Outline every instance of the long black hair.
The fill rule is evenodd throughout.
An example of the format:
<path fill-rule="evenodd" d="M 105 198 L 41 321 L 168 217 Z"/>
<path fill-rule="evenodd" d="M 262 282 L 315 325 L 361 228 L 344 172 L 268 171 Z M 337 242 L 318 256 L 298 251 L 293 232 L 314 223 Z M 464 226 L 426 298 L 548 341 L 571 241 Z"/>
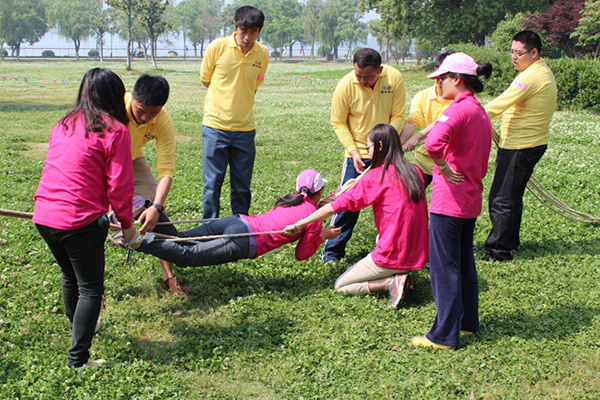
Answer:
<path fill-rule="evenodd" d="M 483 75 L 486 80 L 491 76 L 493 69 L 492 64 L 489 63 L 479 64 L 477 70 L 477 76 L 449 72 L 448 76 L 453 77 L 460 77 L 463 81 L 467 89 L 475 93 L 479 93 L 483 91 L 483 82 L 477 77 Z"/>
<path fill-rule="evenodd" d="M 278 198 L 275 203 L 275 206 L 291 207 L 300 205 L 304 200 L 304 198 L 309 197 L 309 198 L 319 193 L 324 189 L 322 188 L 314 193 L 310 193 L 309 187 L 303 186 L 299 189 L 299 193 L 291 194 L 287 194 L 286 196 Z"/>
<path fill-rule="evenodd" d="M 102 136 L 104 130 L 109 129 L 109 125 L 104 118 L 115 120 L 125 125 L 129 122 L 129 118 L 127 114 L 124 101 L 125 87 L 121 79 L 113 72 L 107 69 L 99 68 L 93 68 L 85 73 L 80 86 L 77 100 L 73 107 L 61 121 L 65 129 L 69 128 L 68 124 L 71 120 L 73 127 L 75 125 L 72 119 L 81 113 L 84 119 L 86 138 L 90 131 L 96 132 L 98 136 Z"/>
<path fill-rule="evenodd" d="M 389 165 L 394 165 L 396 174 L 402 183 L 404 189 L 411 201 L 416 203 L 425 197 L 425 191 L 423 182 L 414 165 L 408 162 L 404 157 L 404 152 L 397 132 L 395 128 L 388 124 L 379 124 L 369 131 L 367 135 L 373 145 L 373 155 L 371 159 L 371 168 L 384 167 L 381 178 L 383 180 Z"/>

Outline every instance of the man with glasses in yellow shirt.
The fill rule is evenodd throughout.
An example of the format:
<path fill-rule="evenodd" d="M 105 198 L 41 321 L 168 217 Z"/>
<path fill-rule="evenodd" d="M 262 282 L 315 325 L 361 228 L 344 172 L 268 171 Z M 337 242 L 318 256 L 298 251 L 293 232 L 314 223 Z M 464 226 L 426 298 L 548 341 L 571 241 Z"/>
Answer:
<path fill-rule="evenodd" d="M 235 11 L 234 19 L 236 31 L 230 36 L 218 39 L 210 43 L 205 53 L 201 67 L 201 83 L 208 88 L 205 100 L 202 131 L 203 141 L 203 164 L 202 168 L 203 186 L 203 218 L 219 218 L 221 189 L 228 164 L 230 169 L 231 203 L 232 214 L 248 215 L 251 198 L 250 187 L 255 157 L 255 124 L 253 110 L 256 90 L 263 81 L 269 60 L 268 48 L 256 41 L 264 23 L 264 14 L 260 9 L 249 6 L 242 6 Z"/>
<path fill-rule="evenodd" d="M 362 48 L 353 56 L 354 70 L 341 79 L 334 92 L 331 110 L 331 122 L 334 130 L 345 150 L 341 184 L 360 175 L 371 164 L 366 145 L 368 132 L 377 124 L 391 124 L 399 133 L 404 125 L 406 102 L 405 86 L 401 73 L 395 68 L 382 64 L 381 54 L 371 48 Z M 323 262 L 336 261 L 344 257 L 346 244 L 351 237 L 353 229 L 360 213 L 344 211 L 332 216 L 331 225 L 342 228 L 342 233 L 335 239 L 327 240 L 321 254 Z"/>
<path fill-rule="evenodd" d="M 501 133 L 493 180 L 489 197 L 489 210 L 492 228 L 485 245 L 487 253 L 483 258 L 489 260 L 504 261 L 513 259 L 512 251 L 520 245 L 519 235 L 523 205 L 522 198 L 527 184 L 537 163 L 547 149 L 548 141 L 548 129 L 557 101 L 557 88 L 553 73 L 541 57 L 541 40 L 538 34 L 532 31 L 524 30 L 514 35 L 510 52 L 514 67 L 519 73 L 507 90 L 484 107 L 490 119 L 502 117 Z"/>

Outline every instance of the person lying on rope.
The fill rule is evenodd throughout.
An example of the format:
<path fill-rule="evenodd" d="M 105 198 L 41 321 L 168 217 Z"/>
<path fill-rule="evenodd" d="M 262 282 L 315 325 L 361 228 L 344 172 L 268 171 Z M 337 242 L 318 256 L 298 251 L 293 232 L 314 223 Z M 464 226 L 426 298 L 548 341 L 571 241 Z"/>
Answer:
<path fill-rule="evenodd" d="M 155 232 L 160 228 L 162 232 L 178 238 L 187 238 L 187 240 L 165 239 L 157 237 L 156 233 L 146 233 L 143 237 L 139 234 L 129 243 L 129 247 L 140 252 L 153 255 L 176 264 L 180 267 L 215 265 L 248 258 L 252 259 L 288 243 L 298 241 L 295 250 L 296 260 L 306 260 L 314 254 L 324 240 L 336 238 L 342 229 L 329 226 L 323 230 L 320 221 L 305 226 L 294 235 L 290 236 L 283 234 L 283 228 L 313 213 L 320 201 L 326 180 L 315 170 L 304 170 L 297 178 L 297 193 L 277 199 L 275 207 L 266 213 L 252 216 L 236 215 L 204 223 L 199 226 L 186 231 L 179 232 L 171 225 L 156 227 Z M 211 236 L 211 240 L 201 240 L 207 236 Z M 267 234 L 253 234 L 253 233 L 270 232 Z"/>

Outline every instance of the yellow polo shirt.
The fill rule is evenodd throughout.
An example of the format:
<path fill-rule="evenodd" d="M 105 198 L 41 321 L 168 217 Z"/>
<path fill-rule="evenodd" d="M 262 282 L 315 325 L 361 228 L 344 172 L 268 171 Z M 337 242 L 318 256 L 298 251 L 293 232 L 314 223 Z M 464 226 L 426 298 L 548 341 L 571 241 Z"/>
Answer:
<path fill-rule="evenodd" d="M 341 79 L 336 88 L 333 95 L 331 111 L 331 124 L 340 141 L 344 147 L 346 157 L 350 157 L 350 152 L 355 149 L 359 151 L 362 158 L 369 159 L 366 147 L 366 135 L 376 125 L 382 123 L 391 124 L 400 133 L 404 124 L 406 104 L 406 98 L 405 87 L 402 75 L 396 68 L 385 65 L 373 89 L 362 86 L 356 78 L 353 70 Z"/>
<path fill-rule="evenodd" d="M 530 148 L 543 145 L 548 143 L 548 127 L 557 104 L 557 88 L 553 73 L 544 61 L 540 59 L 518 74 L 507 90 L 484 107 L 490 119 L 502 117 L 500 148 L 511 150 Z"/>
<path fill-rule="evenodd" d="M 256 90 L 263 81 L 268 66 L 269 56 L 267 47 L 256 41 L 245 56 L 235 41 L 236 32 L 230 36 L 218 39 L 210 43 L 206 50 L 201 66 L 201 81 L 210 83 L 206 95 L 204 107 L 203 125 L 218 129 L 230 131 L 250 131 L 255 129 L 253 110 Z"/>
<path fill-rule="evenodd" d="M 411 103 L 410 113 L 406 122 L 414 125 L 419 128 L 428 126 L 439 118 L 452 102 L 452 100 L 439 99 L 436 92 L 436 84 L 417 93 Z M 423 172 L 429 175 L 433 175 L 433 161 L 429 156 L 423 145 L 417 148 L 413 163 L 418 166 Z"/>
<path fill-rule="evenodd" d="M 127 126 L 130 133 L 131 141 L 132 160 L 142 157 L 144 157 L 143 148 L 150 140 L 156 140 L 156 168 L 159 179 L 164 176 L 173 177 L 175 166 L 175 136 L 173 123 L 169 115 L 163 107 L 157 116 L 149 122 L 145 124 L 139 124 L 135 122 L 131 108 L 132 97 L 131 93 L 125 93 L 125 101 L 126 109 L 130 120 Z"/>

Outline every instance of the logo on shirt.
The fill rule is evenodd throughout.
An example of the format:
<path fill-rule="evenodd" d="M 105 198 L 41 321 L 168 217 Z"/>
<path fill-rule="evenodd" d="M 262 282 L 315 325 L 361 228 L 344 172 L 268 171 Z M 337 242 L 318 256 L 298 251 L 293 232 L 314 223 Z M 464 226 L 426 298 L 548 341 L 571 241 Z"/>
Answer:
<path fill-rule="evenodd" d="M 392 86 L 383 86 L 380 93 L 383 94 L 389 94 L 393 93 Z"/>
<path fill-rule="evenodd" d="M 146 132 L 144 135 L 145 138 L 149 140 L 151 140 L 155 139 L 155 135 L 154 135 L 150 132 Z"/>
<path fill-rule="evenodd" d="M 262 67 L 262 63 L 259 61 L 254 61 L 253 65 L 251 66 L 253 67 L 257 67 L 255 68 L 261 69 Z"/>
<path fill-rule="evenodd" d="M 443 114 L 442 115 L 438 120 L 441 122 L 447 122 L 449 118 L 447 115 Z"/>
<path fill-rule="evenodd" d="M 525 90 L 527 86 L 527 84 L 521 81 L 517 81 L 516 80 L 515 85 L 522 90 Z"/>

